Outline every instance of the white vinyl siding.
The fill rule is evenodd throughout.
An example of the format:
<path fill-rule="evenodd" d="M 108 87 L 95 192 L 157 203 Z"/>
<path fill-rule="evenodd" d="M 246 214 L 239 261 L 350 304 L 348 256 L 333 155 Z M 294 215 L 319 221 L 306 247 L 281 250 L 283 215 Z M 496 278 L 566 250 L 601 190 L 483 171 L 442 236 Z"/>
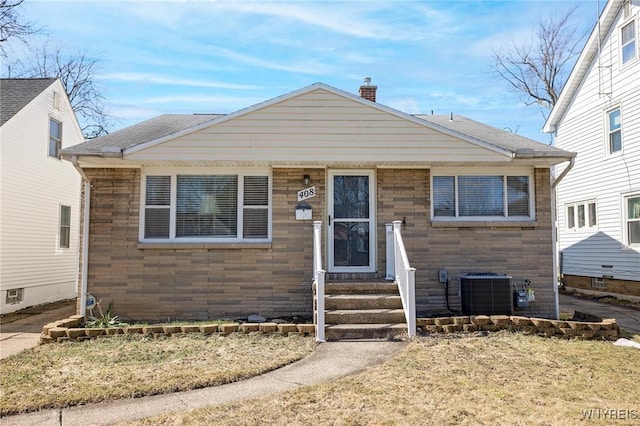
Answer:
<path fill-rule="evenodd" d="M 206 174 L 185 171 L 168 174 L 145 174 L 143 181 L 143 212 L 140 219 L 140 241 L 158 242 L 162 241 L 181 242 L 223 242 L 266 241 L 270 240 L 270 179 L 268 174 L 236 174 L 211 172 Z"/>
<path fill-rule="evenodd" d="M 510 174 L 500 175 L 485 173 L 479 174 L 469 171 L 465 174 L 442 174 L 435 170 L 432 179 L 432 218 L 438 219 L 488 220 L 523 219 L 533 219 L 533 180 L 531 175 Z"/>
<path fill-rule="evenodd" d="M 53 91 L 64 94 L 62 84 L 55 82 L 1 126 L 0 162 L 0 283 L 2 288 L 1 311 L 5 313 L 31 306 L 75 297 L 78 272 L 78 254 L 81 177 L 71 163 L 66 161 L 52 161 L 48 154 L 48 143 L 50 136 L 50 117 L 62 124 L 62 148 L 78 144 L 84 140 L 66 96 L 61 95 L 59 111 L 53 108 Z M 60 232 L 61 205 L 71 207 L 68 235 L 68 248 L 61 249 Z M 6 291 L 20 288 L 24 297 L 22 302 L 5 306 Z"/>
<path fill-rule="evenodd" d="M 578 153 L 574 167 L 557 186 L 558 212 L 558 247 L 562 254 L 562 272 L 566 274 L 591 277 L 603 276 L 602 265 L 612 265 L 607 274 L 617 279 L 637 281 L 640 274 L 640 247 L 627 244 L 628 225 L 625 221 L 625 197 L 640 193 L 640 121 L 632 118 L 640 116 L 640 87 L 637 82 L 640 71 L 640 60 L 633 60 L 622 66 L 620 53 L 622 18 L 621 12 L 609 28 L 602 28 L 604 38 L 601 44 L 601 55 L 593 60 L 568 108 L 557 126 L 556 147 Z M 597 224 L 590 230 L 588 226 L 583 233 L 571 228 L 570 223 L 567 206 L 583 200 L 597 200 Z M 607 112 L 620 108 L 622 149 L 614 155 L 609 154 L 609 119 Z M 631 4 L 631 16 L 636 22 L 640 8 L 637 4 Z M 556 176 L 567 165 L 563 164 L 556 169 Z M 587 226 L 589 216 L 589 207 L 587 206 Z"/>
<path fill-rule="evenodd" d="M 373 106 L 358 103 L 351 99 L 342 98 L 321 88 L 292 98 L 278 104 L 271 105 L 174 139 L 126 154 L 127 159 L 145 161 L 167 161 L 182 162 L 207 160 L 240 164 L 261 162 L 272 165 L 289 165 L 307 161 L 340 163 L 348 159 L 357 158 L 361 161 L 378 165 L 417 162 L 510 162 L 511 158 L 505 155 L 429 128 L 401 117 L 377 109 Z"/>

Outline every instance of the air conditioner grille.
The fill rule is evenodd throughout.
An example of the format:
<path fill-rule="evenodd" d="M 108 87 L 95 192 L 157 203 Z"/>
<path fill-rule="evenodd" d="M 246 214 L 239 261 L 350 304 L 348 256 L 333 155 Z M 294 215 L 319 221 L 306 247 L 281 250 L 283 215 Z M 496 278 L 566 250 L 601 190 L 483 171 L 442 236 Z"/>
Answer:
<path fill-rule="evenodd" d="M 511 277 L 507 275 L 488 273 L 471 273 L 460 278 L 461 302 L 462 313 L 468 315 L 511 315 L 513 312 L 513 301 L 511 283 Z"/>

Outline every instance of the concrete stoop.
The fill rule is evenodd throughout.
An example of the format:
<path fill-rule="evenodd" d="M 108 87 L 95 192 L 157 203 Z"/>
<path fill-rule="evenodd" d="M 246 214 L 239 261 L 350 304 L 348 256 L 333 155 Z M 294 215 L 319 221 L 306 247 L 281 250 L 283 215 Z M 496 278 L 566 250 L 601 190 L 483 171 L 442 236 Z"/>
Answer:
<path fill-rule="evenodd" d="M 325 286 L 325 339 L 329 341 L 352 340 L 390 339 L 407 332 L 407 328 L 401 299 L 396 284 L 387 281 L 357 282 L 350 282 L 328 282 Z"/>

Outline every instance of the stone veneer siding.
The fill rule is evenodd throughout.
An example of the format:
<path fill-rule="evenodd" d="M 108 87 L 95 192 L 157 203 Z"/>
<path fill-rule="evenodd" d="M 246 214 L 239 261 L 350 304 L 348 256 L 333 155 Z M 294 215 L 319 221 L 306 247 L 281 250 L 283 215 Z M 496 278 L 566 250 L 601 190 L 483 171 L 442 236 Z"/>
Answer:
<path fill-rule="evenodd" d="M 308 201 L 313 207 L 313 219 L 326 222 L 326 171 L 322 169 L 272 169 L 272 244 L 194 247 L 171 245 L 138 245 L 140 198 L 140 169 L 87 169 L 92 184 L 89 250 L 88 291 L 102 302 L 103 310 L 111 300 L 117 315 L 137 321 L 166 321 L 170 319 L 245 318 L 252 313 L 268 317 L 311 316 L 312 230 L 311 221 L 295 221 L 296 192 L 302 187 L 302 175 L 309 174 L 318 194 Z M 430 220 L 429 170 L 379 169 L 377 173 L 377 277 L 384 277 L 386 265 L 385 244 L 385 223 L 406 218 L 403 235 L 412 266 L 416 268 L 417 311 L 424 316 L 446 313 L 445 291 L 437 276 L 438 269 L 446 268 L 450 278 L 450 301 L 453 309 L 459 307 L 458 278 L 469 272 L 494 272 L 512 275 L 516 281 L 531 279 L 537 300 L 525 310 L 513 313 L 520 315 L 551 317 L 555 314 L 553 294 L 550 183 L 548 170 L 537 169 L 535 175 L 537 225 L 532 227 L 459 226 L 433 227 Z"/>

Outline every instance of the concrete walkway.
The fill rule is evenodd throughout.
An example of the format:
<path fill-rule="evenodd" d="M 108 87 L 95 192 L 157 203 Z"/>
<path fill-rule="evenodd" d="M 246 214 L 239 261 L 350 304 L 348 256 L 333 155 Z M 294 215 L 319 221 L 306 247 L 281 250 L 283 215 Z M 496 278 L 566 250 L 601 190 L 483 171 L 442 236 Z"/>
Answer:
<path fill-rule="evenodd" d="M 66 318 L 76 313 L 76 304 L 75 299 L 63 302 L 59 302 L 51 305 L 45 305 L 28 309 L 23 313 L 16 313 L 8 314 L 0 320 L 0 359 L 2 359 L 38 345 L 43 325 Z"/>
<path fill-rule="evenodd" d="M 2 426 L 19 425 L 65 426 L 78 425 L 110 425 L 128 421 L 138 420 L 155 415 L 205 407 L 260 397 L 333 380 L 363 371 L 370 367 L 378 365 L 399 354 L 406 345 L 404 342 L 373 341 L 369 342 L 330 342 L 319 345 L 312 355 L 302 360 L 261 376 L 226 385 L 176 393 L 69 408 L 43 411 L 35 413 L 5 417 L 1 421 Z"/>
<path fill-rule="evenodd" d="M 640 334 L 640 311 L 621 306 L 604 303 L 560 293 L 560 308 L 561 312 L 565 312 L 572 313 L 577 311 L 598 316 L 602 318 L 615 318 L 619 326 L 636 333 Z"/>

